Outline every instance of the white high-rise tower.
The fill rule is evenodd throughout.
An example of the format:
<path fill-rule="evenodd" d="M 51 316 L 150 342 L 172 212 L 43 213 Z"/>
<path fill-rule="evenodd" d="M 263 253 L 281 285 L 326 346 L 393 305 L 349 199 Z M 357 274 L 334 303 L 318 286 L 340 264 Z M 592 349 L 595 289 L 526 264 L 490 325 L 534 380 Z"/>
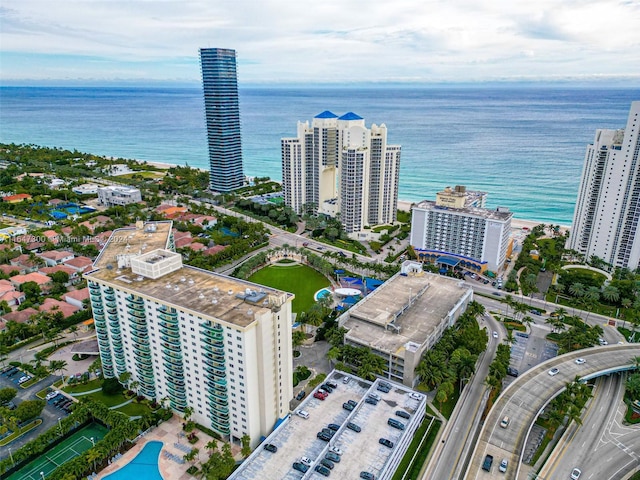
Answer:
<path fill-rule="evenodd" d="M 285 203 L 298 213 L 307 212 L 318 212 L 333 216 L 339 215 L 347 233 L 359 232 L 366 225 L 389 224 L 396 220 L 400 158 L 401 146 L 387 144 L 387 130 L 385 125 L 373 125 L 368 130 L 362 117 L 350 112 L 339 117 L 331 112 L 325 111 L 315 117 L 312 122 L 298 122 L 297 138 L 283 138 L 281 142 L 282 154 L 283 188 Z"/>
<path fill-rule="evenodd" d="M 600 129 L 596 131 L 594 142 L 587 147 L 585 160 L 569 243 L 569 248 L 581 253 L 588 259 L 594 255 L 615 267 L 638 268 L 640 263 L 640 235 L 638 235 L 638 222 L 640 218 L 640 165 L 639 161 L 640 141 L 639 131 L 640 125 L 640 101 L 634 101 L 631 106 L 626 128 L 622 130 L 610 130 Z"/>

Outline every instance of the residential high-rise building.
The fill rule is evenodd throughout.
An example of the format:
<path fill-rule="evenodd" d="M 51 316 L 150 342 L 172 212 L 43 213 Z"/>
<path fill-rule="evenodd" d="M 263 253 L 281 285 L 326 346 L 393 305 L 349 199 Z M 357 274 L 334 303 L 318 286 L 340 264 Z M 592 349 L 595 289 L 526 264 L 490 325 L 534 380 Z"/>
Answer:
<path fill-rule="evenodd" d="M 250 435 L 253 447 L 272 430 L 277 422 L 288 414 L 293 391 L 292 376 L 291 303 L 294 295 L 182 264 L 182 256 L 174 251 L 171 222 L 161 222 L 137 223 L 136 227 L 115 230 L 90 271 L 86 273 L 103 371 L 105 377 L 118 377 L 125 372 L 131 373 L 131 381 L 138 382 L 138 393 L 159 402 L 165 399 L 173 410 L 183 413 L 187 406 L 193 409 L 193 420 L 236 442 L 244 435 Z"/>
<path fill-rule="evenodd" d="M 634 270 L 640 266 L 640 236 L 637 231 L 640 217 L 640 100 L 632 103 L 625 130 L 600 129 L 596 131 L 594 142 L 587 147 L 572 227 L 568 244 L 570 248 L 584 255 L 587 260 L 594 256 L 599 258 L 615 267 L 622 267 Z"/>
<path fill-rule="evenodd" d="M 449 187 L 436 194 L 436 202 L 425 200 L 414 205 L 412 209 L 412 222 L 410 242 L 419 258 L 426 261 L 439 262 L 449 265 L 458 264 L 468 269 L 482 272 L 488 269 L 495 272 L 501 270 L 511 252 L 512 244 L 510 238 L 512 213 L 506 208 L 491 210 L 485 208 L 486 192 L 467 191 L 464 186 L 456 186 L 454 190 Z"/>
<path fill-rule="evenodd" d="M 210 189 L 219 192 L 228 192 L 243 186 L 244 178 L 243 171 L 240 120 L 238 94 L 235 50 L 216 48 L 202 48 L 200 52 L 208 146 L 210 166 Z"/>
<path fill-rule="evenodd" d="M 317 212 L 333 216 L 339 215 L 347 233 L 357 233 L 367 225 L 392 224 L 396 219 L 401 146 L 387 144 L 387 129 L 385 125 L 366 127 L 364 119 L 356 114 L 349 112 L 339 117 L 330 111 L 325 111 L 316 116 L 312 122 L 298 122 L 297 137 L 281 139 L 284 203 L 298 213 Z"/>

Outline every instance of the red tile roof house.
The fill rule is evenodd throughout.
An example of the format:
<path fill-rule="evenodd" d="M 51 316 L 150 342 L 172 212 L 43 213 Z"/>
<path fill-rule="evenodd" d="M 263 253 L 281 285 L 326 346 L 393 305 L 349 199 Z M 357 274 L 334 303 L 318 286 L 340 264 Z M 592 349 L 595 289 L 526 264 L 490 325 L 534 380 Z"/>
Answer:
<path fill-rule="evenodd" d="M 85 308 L 83 301 L 89 299 L 89 292 L 87 287 L 79 290 L 70 291 L 63 295 L 63 300 L 67 303 L 81 309 Z"/>
<path fill-rule="evenodd" d="M 2 319 L 7 322 L 12 321 L 19 323 L 25 323 L 33 316 L 38 314 L 38 310 L 34 310 L 36 309 L 29 307 L 23 310 L 10 312 L 2 315 Z"/>
<path fill-rule="evenodd" d="M 60 234 L 57 232 L 53 230 L 47 230 L 43 232 L 43 237 L 44 235 L 47 239 L 47 240 L 54 244 L 58 244 L 60 240 Z"/>
<path fill-rule="evenodd" d="M 38 272 L 34 272 L 23 275 L 18 275 L 14 276 L 9 279 L 14 286 L 18 289 L 25 283 L 34 281 L 36 283 L 40 286 L 41 290 L 46 291 L 52 284 L 52 279 L 49 277 Z"/>
<path fill-rule="evenodd" d="M 192 236 L 185 236 L 178 239 L 174 239 L 174 242 L 175 248 L 182 248 L 188 246 L 193 242 L 193 238 L 190 237 Z"/>
<path fill-rule="evenodd" d="M 55 273 L 59 271 L 63 271 L 69 275 L 69 281 L 66 285 L 67 287 L 81 280 L 80 276 L 78 271 L 68 266 L 64 265 L 57 265 L 53 267 L 44 267 L 38 270 L 39 272 L 45 275 L 50 276 Z"/>
<path fill-rule="evenodd" d="M 48 205 L 56 206 L 62 203 L 66 203 L 65 201 L 60 199 L 57 199 L 53 198 L 55 199 L 51 199 L 48 201 Z"/>
<path fill-rule="evenodd" d="M 203 250 L 207 248 L 206 245 L 203 244 L 198 242 L 194 242 L 186 246 L 189 248 L 195 251 L 198 251 Z"/>
<path fill-rule="evenodd" d="M 23 254 L 9 261 L 11 265 L 24 270 L 24 273 L 28 273 L 32 272 L 37 271 L 40 266 L 41 266 L 36 260 L 32 260 L 28 254 Z"/>
<path fill-rule="evenodd" d="M 2 197 L 2 200 L 7 203 L 18 203 L 26 200 L 30 200 L 32 197 L 31 195 L 22 193 L 23 194 L 10 195 L 12 196 L 6 196 Z"/>
<path fill-rule="evenodd" d="M 219 252 L 227 248 L 227 246 L 221 245 L 216 245 L 202 251 L 203 255 L 214 255 Z"/>
<path fill-rule="evenodd" d="M 201 215 L 192 222 L 194 224 L 204 228 L 211 228 L 217 224 L 217 218 L 213 216 L 207 215 Z"/>
<path fill-rule="evenodd" d="M 18 306 L 26 300 L 26 296 L 23 292 L 19 292 L 14 290 L 15 291 L 10 291 L 0 295 L 0 302 L 5 300 L 10 307 Z"/>
<path fill-rule="evenodd" d="M 19 272 L 16 274 L 25 274 L 26 272 L 24 268 L 25 267 L 20 266 L 8 265 L 2 264 L 4 265 L 0 265 L 0 272 L 4 273 L 4 274 L 9 276 L 14 272 Z"/>
<path fill-rule="evenodd" d="M 39 252 L 43 246 L 47 245 L 43 242 L 29 242 L 23 249 L 29 252 Z"/>
<path fill-rule="evenodd" d="M 53 266 L 58 265 L 74 258 L 74 253 L 69 251 L 61 251 L 53 250 L 44 252 L 38 254 L 39 257 L 43 259 L 48 266 Z"/>
<path fill-rule="evenodd" d="M 64 266 L 65 265 L 74 269 L 79 272 L 83 272 L 93 267 L 93 261 L 89 257 L 83 256 L 78 256 L 64 262 Z"/>
<path fill-rule="evenodd" d="M 57 311 L 61 311 L 65 319 L 81 309 L 76 306 L 51 298 L 46 298 L 41 306 L 39 307 L 40 311 L 47 312 L 55 313 Z"/>

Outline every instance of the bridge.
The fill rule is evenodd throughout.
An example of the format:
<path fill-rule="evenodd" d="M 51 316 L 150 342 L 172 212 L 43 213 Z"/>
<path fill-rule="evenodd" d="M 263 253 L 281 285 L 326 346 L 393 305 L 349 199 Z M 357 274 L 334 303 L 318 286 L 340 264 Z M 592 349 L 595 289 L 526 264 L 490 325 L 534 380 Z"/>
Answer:
<path fill-rule="evenodd" d="M 495 478 L 499 462 L 503 459 L 508 459 L 508 468 L 504 478 L 524 480 L 528 477 L 522 466 L 522 455 L 527 438 L 537 416 L 550 401 L 564 390 L 567 384 L 573 381 L 577 375 L 584 380 L 611 373 L 635 369 L 634 357 L 640 356 L 640 344 L 635 344 L 614 345 L 594 347 L 569 353 L 551 359 L 525 372 L 506 388 L 496 401 L 484 423 L 465 476 L 467 480 L 482 480 Z M 482 464 L 487 453 L 495 457 L 492 472 L 482 471 Z M 499 424 L 506 415 L 511 419 L 507 428 L 501 428 Z M 559 369 L 559 373 L 553 377 L 547 372 L 554 367 Z M 576 358 L 582 358 L 587 361 L 582 364 L 575 364 Z"/>

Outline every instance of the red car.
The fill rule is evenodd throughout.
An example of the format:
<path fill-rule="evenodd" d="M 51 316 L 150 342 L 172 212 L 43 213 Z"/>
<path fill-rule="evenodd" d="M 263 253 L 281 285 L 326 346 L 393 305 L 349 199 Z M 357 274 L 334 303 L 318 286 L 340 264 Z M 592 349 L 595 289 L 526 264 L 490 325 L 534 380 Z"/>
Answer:
<path fill-rule="evenodd" d="M 320 400 L 324 400 L 326 397 L 327 396 L 318 391 L 314 393 L 314 398 L 316 398 Z"/>

